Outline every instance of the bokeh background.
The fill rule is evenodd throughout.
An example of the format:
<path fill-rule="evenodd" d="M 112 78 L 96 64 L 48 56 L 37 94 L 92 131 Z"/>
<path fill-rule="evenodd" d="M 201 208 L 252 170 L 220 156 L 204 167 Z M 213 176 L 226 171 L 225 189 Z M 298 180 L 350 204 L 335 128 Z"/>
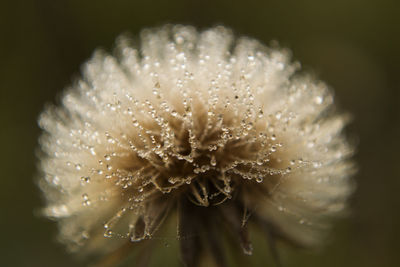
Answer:
<path fill-rule="evenodd" d="M 360 143 L 356 157 L 360 170 L 356 177 L 358 188 L 351 201 L 352 215 L 337 224 L 327 247 L 317 253 L 299 251 L 281 244 L 280 249 L 284 266 L 364 266 L 400 266 L 400 107 L 400 2 L 396 0 L 336 0 L 332 1 L 312 0 L 295 1 L 281 0 L 222 0 L 164 0 L 95 0 L 35 0 L 2 0 L 0 7 L 0 143 L 1 178 L 0 183 L 0 237 L 0 266 L 83 266 L 64 251 L 64 247 L 55 242 L 57 228 L 54 223 L 34 214 L 43 205 L 39 191 L 33 181 L 36 161 L 34 152 L 40 131 L 37 125 L 37 118 L 45 103 L 54 101 L 63 89 L 79 75 L 81 64 L 90 57 L 94 49 L 100 47 L 110 51 L 115 38 L 123 31 L 137 35 L 143 27 L 158 26 L 168 22 L 190 24 L 203 28 L 219 24 L 231 27 L 239 34 L 249 35 L 266 43 L 276 40 L 293 51 L 294 59 L 302 62 L 304 68 L 312 71 L 334 88 L 340 106 L 354 115 L 354 119 L 347 132 Z M 256 239 L 253 266 L 271 266 L 266 243 Z M 157 266 L 163 262 L 167 266 L 179 262 L 174 256 L 176 246 L 172 238 L 171 245 L 161 245 L 162 254 L 170 255 L 164 259 L 156 259 L 152 265 Z"/>

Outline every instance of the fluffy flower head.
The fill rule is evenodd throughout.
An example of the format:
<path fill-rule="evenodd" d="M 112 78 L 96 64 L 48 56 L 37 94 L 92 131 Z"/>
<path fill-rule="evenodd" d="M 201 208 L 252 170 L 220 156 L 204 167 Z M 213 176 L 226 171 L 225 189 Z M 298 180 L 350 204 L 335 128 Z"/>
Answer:
<path fill-rule="evenodd" d="M 190 26 L 166 26 L 159 29 L 142 31 L 140 46 L 132 46 L 127 38 L 119 38 L 114 56 L 98 50 L 84 66 L 82 79 L 64 93 L 61 105 L 47 107 L 40 117 L 40 125 L 44 132 L 40 140 L 42 152 L 40 166 L 43 173 L 40 184 L 47 200 L 46 215 L 57 220 L 60 226 L 60 238 L 70 249 L 88 253 L 101 253 L 114 249 L 123 243 L 151 238 L 161 224 L 176 209 L 179 214 L 179 235 L 205 231 L 206 240 L 218 249 L 218 228 L 225 223 L 238 237 L 239 243 L 246 254 L 251 254 L 251 245 L 247 235 L 247 221 L 252 220 L 276 236 L 303 245 L 315 244 L 329 223 L 327 219 L 341 212 L 352 189 L 350 178 L 354 168 L 349 158 L 353 151 L 344 138 L 342 131 L 347 118 L 335 111 L 332 94 L 325 84 L 307 75 L 296 73 L 300 65 L 291 62 L 289 51 L 278 48 L 269 48 L 252 39 L 246 38 L 235 39 L 228 29 L 220 26 L 200 33 Z M 181 247 L 185 263 L 193 267 L 197 253 L 189 253 L 205 240 L 182 238 Z"/>

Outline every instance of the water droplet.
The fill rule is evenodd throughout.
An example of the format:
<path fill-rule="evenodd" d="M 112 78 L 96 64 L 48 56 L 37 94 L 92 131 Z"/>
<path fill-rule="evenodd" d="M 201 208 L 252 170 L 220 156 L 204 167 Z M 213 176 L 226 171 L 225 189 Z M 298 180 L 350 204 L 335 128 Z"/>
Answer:
<path fill-rule="evenodd" d="M 89 239 L 89 237 L 90 237 L 88 232 L 87 231 L 83 231 L 81 234 L 82 238 L 85 239 Z"/>
<path fill-rule="evenodd" d="M 211 166 L 216 166 L 217 162 L 216 163 L 216 159 L 214 155 L 212 155 L 210 162 Z"/>
<path fill-rule="evenodd" d="M 253 126 L 253 123 L 251 122 L 249 122 L 246 127 L 247 130 L 251 130 Z"/>
<path fill-rule="evenodd" d="M 178 37 L 177 35 L 175 40 L 177 44 L 182 44 L 184 42 L 184 38 L 183 37 L 178 35 Z"/>
<path fill-rule="evenodd" d="M 314 147 L 316 142 L 314 141 L 316 140 L 311 140 L 313 141 L 308 142 L 307 146 L 310 148 Z"/>
<path fill-rule="evenodd" d="M 112 237 L 113 233 L 114 232 L 110 229 L 109 228 L 106 232 L 105 230 L 104 237 L 110 238 L 108 237 Z"/>
<path fill-rule="evenodd" d="M 315 104 L 319 105 L 323 103 L 323 99 L 324 100 L 322 96 L 316 96 L 314 99 Z"/>
<path fill-rule="evenodd" d="M 253 249 L 252 244 L 250 243 L 246 244 L 242 244 L 242 247 L 244 254 L 248 255 L 252 255 Z"/>
<path fill-rule="evenodd" d="M 264 178 L 262 177 L 264 176 L 259 176 L 256 178 L 256 182 L 258 183 L 262 183 Z"/>
<path fill-rule="evenodd" d="M 89 149 L 91 154 L 94 155 L 96 155 L 96 153 L 94 149 L 94 147 L 90 147 Z"/>
<path fill-rule="evenodd" d="M 318 168 L 322 166 L 322 163 L 320 162 L 313 162 L 313 166 L 314 168 Z"/>
<path fill-rule="evenodd" d="M 269 126 L 267 129 L 269 130 L 267 131 L 271 133 L 274 132 L 275 128 L 272 126 Z"/>
<path fill-rule="evenodd" d="M 90 177 L 86 176 L 82 176 L 84 177 L 81 177 L 81 181 L 84 183 L 89 183 L 90 181 Z"/>
<path fill-rule="evenodd" d="M 111 136 L 107 136 L 107 138 L 106 138 L 109 143 L 114 144 L 115 142 L 115 141 Z"/>
<path fill-rule="evenodd" d="M 171 188 L 167 188 L 163 190 L 163 193 L 169 193 L 173 190 Z"/>

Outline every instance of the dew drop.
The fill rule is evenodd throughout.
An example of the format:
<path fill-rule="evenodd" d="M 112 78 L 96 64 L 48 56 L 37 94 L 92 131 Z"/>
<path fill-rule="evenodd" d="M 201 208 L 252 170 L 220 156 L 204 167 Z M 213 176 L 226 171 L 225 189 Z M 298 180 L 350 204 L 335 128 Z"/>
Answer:
<path fill-rule="evenodd" d="M 82 176 L 84 177 L 81 177 L 81 181 L 84 183 L 89 183 L 90 181 L 90 177 L 86 176 Z"/>
<path fill-rule="evenodd" d="M 217 162 L 216 163 L 216 159 L 214 155 L 212 155 L 210 162 L 211 166 L 216 166 Z"/>
<path fill-rule="evenodd" d="M 251 243 L 247 244 L 242 244 L 242 247 L 244 254 L 248 255 L 252 255 L 253 251 L 253 248 Z"/>
<path fill-rule="evenodd" d="M 313 162 L 313 167 L 316 168 L 320 168 L 322 165 L 322 163 L 318 162 Z"/>
<path fill-rule="evenodd" d="M 258 183 L 262 183 L 264 178 L 262 177 L 264 176 L 259 176 L 256 178 L 256 182 Z"/>
<path fill-rule="evenodd" d="M 167 194 L 171 192 L 173 190 L 171 188 L 167 188 L 165 189 L 164 190 L 163 188 L 162 193 L 167 193 Z"/>
<path fill-rule="evenodd" d="M 314 141 L 316 140 L 311 140 L 313 141 L 308 142 L 307 146 L 310 148 L 314 147 L 316 142 Z"/>
<path fill-rule="evenodd" d="M 104 237 L 108 237 L 106 238 L 112 237 L 113 233 L 114 232 L 110 229 L 109 229 L 104 233 Z"/>
<path fill-rule="evenodd" d="M 184 42 L 184 38 L 183 37 L 178 35 L 178 37 L 177 35 L 175 40 L 177 44 L 182 44 Z"/>
<path fill-rule="evenodd" d="M 81 234 L 82 238 L 85 239 L 89 239 L 89 237 L 90 237 L 88 232 L 87 231 L 83 231 Z"/>
<path fill-rule="evenodd" d="M 93 155 L 97 155 L 96 154 L 94 147 L 90 147 L 89 149 L 91 154 Z"/>
<path fill-rule="evenodd" d="M 314 99 L 315 104 L 320 105 L 322 104 L 324 99 L 323 98 L 322 96 L 316 96 Z"/>

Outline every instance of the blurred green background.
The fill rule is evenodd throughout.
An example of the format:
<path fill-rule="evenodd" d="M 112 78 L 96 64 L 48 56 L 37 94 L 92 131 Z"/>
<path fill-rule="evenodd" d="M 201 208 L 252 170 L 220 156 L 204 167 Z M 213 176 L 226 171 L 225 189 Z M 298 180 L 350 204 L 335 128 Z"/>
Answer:
<path fill-rule="evenodd" d="M 1 31 L 0 54 L 1 177 L 0 181 L 1 231 L 0 266 L 81 266 L 64 251 L 64 247 L 54 241 L 57 229 L 54 223 L 34 215 L 35 211 L 43 205 L 39 191 L 33 181 L 36 161 L 34 153 L 40 131 L 37 126 L 37 118 L 45 103 L 54 101 L 59 93 L 79 75 L 81 64 L 90 57 L 95 48 L 102 47 L 110 52 L 115 38 L 122 32 L 130 32 L 136 36 L 143 27 L 159 26 L 167 22 L 191 24 L 201 28 L 222 24 L 233 28 L 237 33 L 253 37 L 266 43 L 274 39 L 293 50 L 294 59 L 301 61 L 304 68 L 313 71 L 335 89 L 340 106 L 354 115 L 354 120 L 347 132 L 359 139 L 358 152 L 356 156 L 360 169 L 356 179 L 359 187 L 351 201 L 352 215 L 347 219 L 337 224 L 328 247 L 316 254 L 281 246 L 282 261 L 287 266 L 364 266 L 400 266 L 399 252 L 400 246 L 400 140 L 400 2 L 395 0 L 337 0 L 333 1 L 311 0 L 298 1 L 276 0 L 272 1 L 252 0 L 231 1 L 191 0 L 148 1 L 126 0 L 69 1 L 57 0 L 14 0 L 2 1 L 0 11 L 0 27 Z M 266 243 L 257 241 L 255 245 L 254 266 L 265 266 L 272 261 L 265 257 Z M 164 252 L 173 255 L 174 246 L 164 246 Z"/>

